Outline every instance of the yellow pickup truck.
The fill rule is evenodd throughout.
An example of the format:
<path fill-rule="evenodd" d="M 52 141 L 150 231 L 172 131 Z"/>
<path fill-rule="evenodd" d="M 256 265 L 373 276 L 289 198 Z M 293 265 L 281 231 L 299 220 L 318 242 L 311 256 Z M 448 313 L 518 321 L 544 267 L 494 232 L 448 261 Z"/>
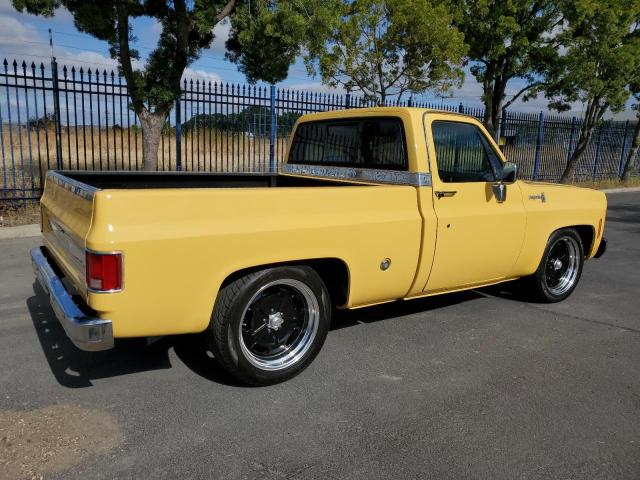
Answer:
<path fill-rule="evenodd" d="M 228 371 L 247 384 L 262 385 L 287 380 L 310 364 L 326 339 L 333 308 L 357 308 L 388 302 L 418 298 L 520 279 L 538 301 L 553 302 L 565 299 L 576 288 L 585 260 L 602 255 L 606 245 L 603 233 L 607 205 L 604 193 L 562 185 L 517 180 L 515 164 L 506 162 L 499 148 L 475 118 L 433 110 L 388 107 L 319 113 L 300 117 L 291 136 L 286 161 L 278 174 L 161 173 L 125 172 L 48 172 L 41 204 L 44 245 L 31 251 L 35 272 L 68 336 L 81 349 L 94 351 L 111 348 L 116 338 L 158 336 L 206 331 L 214 357 Z"/>

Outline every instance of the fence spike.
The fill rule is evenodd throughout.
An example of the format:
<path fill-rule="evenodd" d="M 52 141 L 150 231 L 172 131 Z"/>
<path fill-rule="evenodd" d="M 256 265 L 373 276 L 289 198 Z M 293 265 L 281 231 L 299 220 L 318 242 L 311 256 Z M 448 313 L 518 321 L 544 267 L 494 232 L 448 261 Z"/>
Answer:
<path fill-rule="evenodd" d="M 16 60 L 14 58 L 13 63 L 14 70 L 16 69 L 18 64 Z"/>
<path fill-rule="evenodd" d="M 63 69 L 63 76 L 66 80 L 67 74 L 67 67 L 68 66 L 64 65 L 62 71 Z"/>

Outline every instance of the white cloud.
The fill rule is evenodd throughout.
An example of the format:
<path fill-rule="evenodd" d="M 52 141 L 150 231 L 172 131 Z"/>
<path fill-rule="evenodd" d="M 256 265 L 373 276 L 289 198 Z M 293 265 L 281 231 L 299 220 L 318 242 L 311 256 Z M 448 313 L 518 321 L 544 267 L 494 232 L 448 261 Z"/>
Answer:
<path fill-rule="evenodd" d="M 308 92 L 328 94 L 336 94 L 343 95 L 347 92 L 342 88 L 334 88 L 324 84 L 320 82 L 315 82 L 311 81 L 309 82 L 304 82 L 287 85 L 282 86 L 283 89 L 287 89 L 303 91 Z"/>
<path fill-rule="evenodd" d="M 209 49 L 206 50 L 202 53 L 206 54 L 210 54 L 223 55 L 226 51 L 225 46 L 225 42 L 229 37 L 231 29 L 231 25 L 230 20 L 226 19 L 218 24 L 217 23 L 213 30 L 214 37 L 215 37 Z"/>
<path fill-rule="evenodd" d="M 30 24 L 25 22 L 21 22 L 14 18 L 8 15 L 0 14 L 0 44 L 9 50 L 17 47 L 32 52 L 42 52 L 43 46 L 37 43 L 39 35 L 37 29 Z"/>
<path fill-rule="evenodd" d="M 186 68 L 183 74 L 182 79 L 190 79 L 197 80 L 214 83 L 221 83 L 221 77 L 215 73 L 209 72 L 202 70 L 195 70 L 191 68 Z"/>

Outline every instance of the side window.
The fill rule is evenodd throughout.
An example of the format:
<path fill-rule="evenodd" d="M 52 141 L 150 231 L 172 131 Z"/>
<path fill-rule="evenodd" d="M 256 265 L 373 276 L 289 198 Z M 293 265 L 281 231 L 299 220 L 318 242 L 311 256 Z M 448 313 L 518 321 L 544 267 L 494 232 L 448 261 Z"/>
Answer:
<path fill-rule="evenodd" d="M 436 153 L 439 174 L 441 181 L 448 183 L 477 182 L 491 182 L 496 180 L 495 170 L 499 167 L 500 162 L 480 130 L 474 125 L 465 123 L 448 121 L 433 121 L 432 126 L 432 132 Z"/>
<path fill-rule="evenodd" d="M 400 119 L 391 117 L 317 121 L 302 123 L 297 127 L 287 162 L 294 164 L 388 169 L 395 170 L 406 170 L 408 166 L 403 127 Z"/>

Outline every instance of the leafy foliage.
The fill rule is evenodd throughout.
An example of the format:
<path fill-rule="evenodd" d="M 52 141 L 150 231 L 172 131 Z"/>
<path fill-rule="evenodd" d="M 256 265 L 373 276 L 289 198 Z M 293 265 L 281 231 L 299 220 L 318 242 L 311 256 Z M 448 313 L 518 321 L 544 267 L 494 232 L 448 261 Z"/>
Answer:
<path fill-rule="evenodd" d="M 251 83 L 260 80 L 275 83 L 286 78 L 289 67 L 302 52 L 302 48 L 309 50 L 317 50 L 336 19 L 337 8 L 340 4 L 340 0 L 293 0 L 289 1 L 253 0 L 237 7 L 231 21 L 232 27 L 231 34 L 226 44 L 228 59 L 238 64 L 240 69 Z"/>
<path fill-rule="evenodd" d="M 319 72 L 324 82 L 332 87 L 341 86 L 350 91 L 361 91 L 367 100 L 382 104 L 391 96 L 401 97 L 406 93 L 415 93 L 427 90 L 446 91 L 454 85 L 460 85 L 464 75 L 459 65 L 465 52 L 462 35 L 451 26 L 452 18 L 445 5 L 435 4 L 430 0 L 342 0 L 337 6 L 334 20 L 324 24 L 330 28 L 327 41 L 310 45 L 305 60 L 310 73 Z"/>
<path fill-rule="evenodd" d="M 562 181 L 570 181 L 578 161 L 586 149 L 595 127 L 607 110 L 618 112 L 624 108 L 631 94 L 631 87 L 640 77 L 640 32 L 638 22 L 640 18 L 640 0 L 568 0 L 563 3 L 565 21 L 562 30 L 557 36 L 562 48 L 557 61 L 546 70 L 545 96 L 551 100 L 550 107 L 560 111 L 569 110 L 573 101 L 585 104 L 585 114 L 576 148 L 562 177 Z"/>
<path fill-rule="evenodd" d="M 187 132 L 197 128 L 214 128 L 222 130 L 242 131 L 246 130 L 256 134 L 259 130 L 262 133 L 269 133 L 270 118 L 271 112 L 269 108 L 261 106 L 250 106 L 237 113 L 229 113 L 201 114 L 195 115 L 181 125 L 183 131 Z M 284 112 L 276 116 L 276 125 L 291 127 L 301 114 L 292 112 Z"/>
<path fill-rule="evenodd" d="M 126 80 L 133 108 L 142 124 L 144 169 L 156 170 L 158 148 L 165 119 L 181 92 L 180 80 L 186 67 L 195 60 L 203 49 L 209 47 L 214 38 L 213 29 L 217 23 L 230 16 L 233 20 L 232 36 L 229 41 L 230 58 L 241 64 L 241 68 L 253 82 L 259 79 L 274 82 L 285 78 L 290 64 L 299 52 L 299 45 L 317 23 L 312 15 L 326 8 L 327 2 L 315 0 L 266 1 L 256 0 L 243 2 L 234 0 L 175 0 L 169 1 L 148 0 L 11 0 L 17 10 L 51 17 L 61 5 L 71 12 L 76 28 L 108 43 L 112 57 L 118 59 L 120 69 Z M 159 23 L 161 31 L 157 45 L 143 65 L 135 61 L 140 59 L 139 53 L 129 45 L 136 40 L 132 33 L 131 20 L 140 17 L 151 17 Z"/>
<path fill-rule="evenodd" d="M 523 94 L 535 94 L 530 90 L 539 85 L 539 75 L 545 66 L 554 62 L 557 55 L 557 47 L 554 42 L 555 30 L 562 21 L 561 9 L 557 0 L 452 0 L 450 4 L 455 18 L 455 24 L 465 36 L 465 42 L 469 45 L 468 58 L 471 64 L 470 72 L 483 87 L 482 99 L 485 106 L 485 115 L 484 122 L 490 130 L 495 130 L 503 107 L 507 106 Z M 525 86 L 505 105 L 507 84 L 514 79 L 525 80 Z"/>

